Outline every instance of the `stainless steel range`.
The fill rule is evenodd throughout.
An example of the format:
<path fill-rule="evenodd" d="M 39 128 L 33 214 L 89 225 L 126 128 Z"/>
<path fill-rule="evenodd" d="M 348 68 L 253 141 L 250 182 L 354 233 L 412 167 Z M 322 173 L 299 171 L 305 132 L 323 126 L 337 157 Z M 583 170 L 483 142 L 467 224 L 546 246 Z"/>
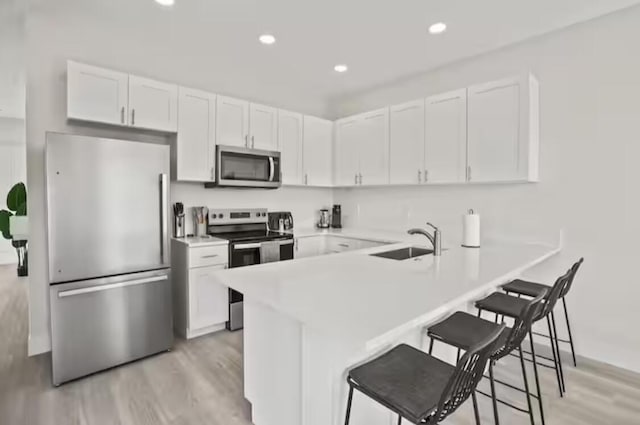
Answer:
<path fill-rule="evenodd" d="M 294 242 L 292 234 L 268 229 L 268 209 L 209 209 L 208 234 L 229 241 L 229 268 L 249 266 L 278 261 L 294 259 Z M 229 320 L 225 326 L 231 331 L 243 328 L 243 294 L 229 288 Z"/>

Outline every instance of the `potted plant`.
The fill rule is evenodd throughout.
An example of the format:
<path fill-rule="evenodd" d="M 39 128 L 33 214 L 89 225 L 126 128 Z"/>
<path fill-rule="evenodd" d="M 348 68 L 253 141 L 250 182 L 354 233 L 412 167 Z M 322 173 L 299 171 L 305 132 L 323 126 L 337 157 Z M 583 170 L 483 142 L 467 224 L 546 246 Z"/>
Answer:
<path fill-rule="evenodd" d="M 8 193 L 6 202 L 8 210 L 0 210 L 0 232 L 4 238 L 11 241 L 13 246 L 16 250 L 18 258 L 18 266 L 17 270 L 18 276 L 27 276 L 28 272 L 28 255 L 26 235 L 18 235 L 21 233 L 27 233 L 22 231 L 16 232 L 16 227 L 21 227 L 26 228 L 27 203 L 27 196 L 25 184 L 21 182 L 13 186 Z"/>

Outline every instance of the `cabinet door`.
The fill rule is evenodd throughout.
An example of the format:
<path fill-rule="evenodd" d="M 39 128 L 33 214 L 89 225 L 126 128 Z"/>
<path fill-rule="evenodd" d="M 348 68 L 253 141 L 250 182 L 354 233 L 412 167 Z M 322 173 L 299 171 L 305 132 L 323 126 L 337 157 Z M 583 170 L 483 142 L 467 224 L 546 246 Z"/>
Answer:
<path fill-rule="evenodd" d="M 520 105 L 521 87 L 518 79 L 511 79 L 470 87 L 468 93 L 468 161 L 469 169 L 467 179 L 474 182 L 515 180 L 519 177 L 520 169 Z"/>
<path fill-rule="evenodd" d="M 225 323 L 228 319 L 228 288 L 217 281 L 214 275 L 216 270 L 224 269 L 225 265 L 217 266 L 197 268 L 189 270 L 189 328 L 191 331 L 210 326 Z"/>
<path fill-rule="evenodd" d="M 268 106 L 251 103 L 250 106 L 250 143 L 252 148 L 273 151 L 278 150 L 278 129 L 277 131 L 278 118 L 277 109 Z"/>
<path fill-rule="evenodd" d="M 423 182 L 425 131 L 424 99 L 390 107 L 390 154 L 389 163 L 391 184 L 414 184 Z"/>
<path fill-rule="evenodd" d="M 303 118 L 301 114 L 280 110 L 279 113 L 278 133 L 279 149 L 281 152 L 281 163 L 283 184 L 304 184 L 303 174 Z"/>
<path fill-rule="evenodd" d="M 220 145 L 243 147 L 249 147 L 249 103 L 245 101 L 223 96 L 217 96 L 216 143 Z"/>
<path fill-rule="evenodd" d="M 424 181 L 429 183 L 464 182 L 466 173 L 467 137 L 467 117 L 466 113 L 467 103 L 466 89 L 459 90 L 427 98 L 425 104 L 425 121 L 426 125 L 425 150 L 425 161 Z"/>
<path fill-rule="evenodd" d="M 128 113 L 128 90 L 129 76 L 124 73 L 68 61 L 67 66 L 67 118 L 119 125 L 126 125 Z"/>
<path fill-rule="evenodd" d="M 216 96 L 206 92 L 180 87 L 179 92 L 179 102 L 178 131 L 176 143 L 176 180 L 183 181 L 191 181 L 206 182 L 215 180 L 215 124 Z"/>
<path fill-rule="evenodd" d="M 323 254 L 322 249 L 321 237 L 307 237 L 303 238 L 295 238 L 295 245 L 294 258 L 298 259 L 303 258 L 317 256 Z"/>
<path fill-rule="evenodd" d="M 360 184 L 365 185 L 380 185 L 389 184 L 389 108 L 379 110 L 362 115 L 362 126 L 363 130 L 359 136 L 359 156 Z"/>
<path fill-rule="evenodd" d="M 129 78 L 129 124 L 133 127 L 170 132 L 177 132 L 177 118 L 178 90 L 177 85 L 160 82 L 132 75 Z"/>
<path fill-rule="evenodd" d="M 352 186 L 358 184 L 358 178 L 359 166 L 358 162 L 359 146 L 359 141 L 362 134 L 362 121 L 357 118 L 347 118 L 336 122 L 336 137 L 334 151 L 335 164 L 334 177 L 335 184 L 339 186 Z"/>
<path fill-rule="evenodd" d="M 333 146 L 333 122 L 315 117 L 305 116 L 304 121 L 303 153 L 304 177 L 305 184 L 312 186 L 332 186 L 333 166 L 332 158 Z"/>

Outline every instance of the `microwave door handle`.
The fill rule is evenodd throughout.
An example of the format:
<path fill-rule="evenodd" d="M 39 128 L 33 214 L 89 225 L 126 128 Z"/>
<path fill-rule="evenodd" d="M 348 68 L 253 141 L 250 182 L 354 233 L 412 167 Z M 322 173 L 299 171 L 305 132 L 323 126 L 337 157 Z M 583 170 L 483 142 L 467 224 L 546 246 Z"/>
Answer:
<path fill-rule="evenodd" d="M 274 178 L 275 170 L 275 166 L 273 157 L 269 157 L 270 172 L 269 173 L 269 182 L 272 182 Z"/>

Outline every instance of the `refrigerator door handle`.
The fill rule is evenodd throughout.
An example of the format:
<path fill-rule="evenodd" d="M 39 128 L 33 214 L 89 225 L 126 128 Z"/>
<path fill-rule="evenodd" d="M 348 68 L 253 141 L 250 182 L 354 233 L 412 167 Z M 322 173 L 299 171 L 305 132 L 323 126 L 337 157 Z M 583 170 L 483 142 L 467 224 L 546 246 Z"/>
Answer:
<path fill-rule="evenodd" d="M 122 288 L 137 285 L 168 280 L 168 275 L 160 276 L 139 279 L 116 283 L 82 288 L 70 290 L 62 291 L 58 293 L 58 298 L 63 298 L 83 294 L 98 292 L 119 288 Z"/>
<path fill-rule="evenodd" d="M 161 211 L 160 216 L 161 224 L 160 222 L 161 232 L 161 262 L 164 266 L 168 264 L 168 215 L 167 211 L 168 205 L 168 195 L 167 174 L 160 174 L 160 204 L 161 202 L 160 211 Z"/>

